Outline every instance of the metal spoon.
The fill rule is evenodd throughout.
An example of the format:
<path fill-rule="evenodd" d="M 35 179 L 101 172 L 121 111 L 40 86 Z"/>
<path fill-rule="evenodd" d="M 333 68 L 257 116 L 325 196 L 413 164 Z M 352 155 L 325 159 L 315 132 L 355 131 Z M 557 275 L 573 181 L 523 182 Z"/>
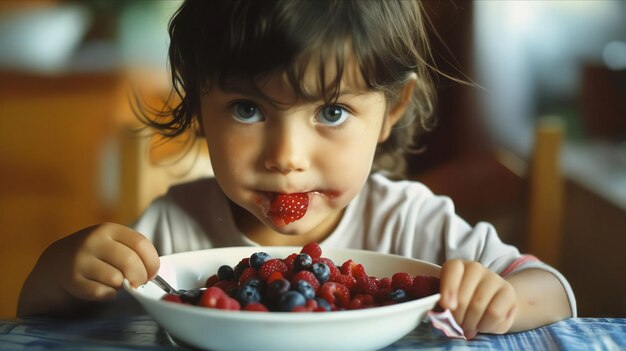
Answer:
<path fill-rule="evenodd" d="M 163 278 L 159 275 L 155 275 L 157 276 L 151 281 L 154 283 L 163 290 L 167 293 L 171 294 L 180 295 L 182 294 L 186 291 L 184 290 L 179 291 L 173 287 Z"/>
<path fill-rule="evenodd" d="M 207 289 L 204 287 L 192 289 L 182 289 L 178 290 L 171 286 L 165 279 L 158 275 L 151 281 L 154 283 L 167 293 L 179 296 L 181 301 L 196 304 L 202 296 L 203 292 Z"/>

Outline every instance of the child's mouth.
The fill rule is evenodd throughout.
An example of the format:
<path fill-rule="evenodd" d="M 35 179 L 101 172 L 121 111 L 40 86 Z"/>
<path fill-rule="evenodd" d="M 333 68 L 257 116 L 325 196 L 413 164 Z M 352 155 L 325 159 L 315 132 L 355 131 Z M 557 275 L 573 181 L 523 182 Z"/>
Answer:
<path fill-rule="evenodd" d="M 306 214 L 309 203 L 309 193 L 294 193 L 290 194 L 276 193 L 269 193 L 268 196 L 270 200 L 269 208 L 266 213 L 267 216 L 275 226 L 280 227 L 301 219 Z"/>

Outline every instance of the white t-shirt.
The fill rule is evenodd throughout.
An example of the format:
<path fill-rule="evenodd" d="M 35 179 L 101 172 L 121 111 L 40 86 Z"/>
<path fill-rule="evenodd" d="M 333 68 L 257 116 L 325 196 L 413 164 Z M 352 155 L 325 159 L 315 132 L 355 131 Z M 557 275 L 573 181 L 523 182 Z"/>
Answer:
<path fill-rule="evenodd" d="M 411 181 L 392 181 L 379 174 L 373 174 L 369 178 L 361 192 L 350 202 L 338 226 L 320 245 L 324 247 L 354 248 L 407 256 L 441 265 L 446 261 L 454 258 L 477 261 L 502 276 L 530 268 L 538 268 L 551 272 L 561 281 L 567 293 L 573 316 L 576 316 L 576 304 L 574 295 L 568 282 L 558 271 L 531 256 L 520 254 L 518 249 L 501 241 L 492 225 L 482 222 L 473 227 L 455 214 L 453 203 L 449 198 L 435 195 L 422 183 Z M 156 199 L 135 223 L 134 228 L 145 235 L 152 241 L 160 255 L 219 247 L 242 246 L 254 246 L 258 244 L 248 239 L 235 225 L 228 199 L 219 187 L 214 178 L 203 178 L 198 180 L 174 186 L 164 195 Z"/>

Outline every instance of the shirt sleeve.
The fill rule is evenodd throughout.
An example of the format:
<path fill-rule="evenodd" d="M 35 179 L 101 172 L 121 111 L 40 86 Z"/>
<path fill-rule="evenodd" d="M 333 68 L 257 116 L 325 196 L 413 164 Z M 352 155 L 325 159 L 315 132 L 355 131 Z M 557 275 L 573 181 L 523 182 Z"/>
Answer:
<path fill-rule="evenodd" d="M 576 300 L 570 284 L 558 270 L 542 262 L 534 256 L 521 254 L 518 248 L 503 242 L 492 225 L 483 221 L 472 226 L 456 214 L 452 201 L 446 197 L 438 196 L 428 193 L 414 210 L 417 214 L 416 235 L 412 246 L 414 252 L 423 255 L 428 248 L 439 247 L 438 265 L 450 259 L 460 259 L 476 261 L 504 277 L 528 269 L 539 269 L 553 274 L 560 282 L 566 292 L 569 302 L 572 316 L 577 317 Z"/>

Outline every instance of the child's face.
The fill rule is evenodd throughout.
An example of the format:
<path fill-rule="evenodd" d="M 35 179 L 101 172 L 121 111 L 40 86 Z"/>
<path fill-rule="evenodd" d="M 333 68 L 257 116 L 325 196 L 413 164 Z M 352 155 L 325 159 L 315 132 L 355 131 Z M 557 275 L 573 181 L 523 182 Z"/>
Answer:
<path fill-rule="evenodd" d="M 382 131 L 386 105 L 383 92 L 368 92 L 358 74 L 345 74 L 341 86 L 340 96 L 335 104 L 329 105 L 322 99 L 310 101 L 296 97 L 282 74 L 276 74 L 264 79 L 259 85 L 265 95 L 281 103 L 277 106 L 243 88 L 224 91 L 215 87 L 201 97 L 201 124 L 207 143 L 216 179 L 227 196 L 234 202 L 254 215 L 264 225 L 273 231 L 288 234 L 306 234 L 321 239 L 330 233 L 340 218 L 344 208 L 359 193 L 369 174 L 377 144 L 384 139 Z M 308 193 L 309 205 L 306 214 L 300 219 L 281 227 L 268 218 L 267 213 L 270 203 L 277 193 Z M 310 70 L 305 77 L 304 86 L 315 91 L 317 71 Z"/>

